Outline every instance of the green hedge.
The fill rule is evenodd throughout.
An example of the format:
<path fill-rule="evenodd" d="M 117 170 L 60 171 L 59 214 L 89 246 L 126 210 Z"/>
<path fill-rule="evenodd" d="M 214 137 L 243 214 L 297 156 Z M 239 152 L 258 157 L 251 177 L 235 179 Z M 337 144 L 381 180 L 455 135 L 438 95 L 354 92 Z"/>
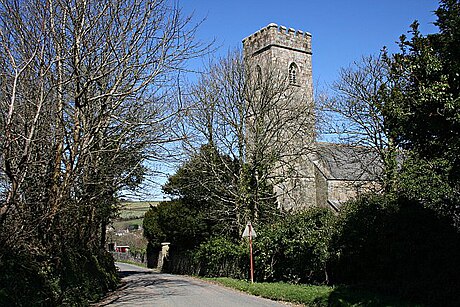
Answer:
<path fill-rule="evenodd" d="M 329 257 L 329 243 L 334 227 L 334 214 L 328 209 L 315 208 L 307 211 L 289 215 L 279 222 L 263 227 L 258 231 L 258 236 L 254 241 L 254 249 L 256 269 L 256 276 L 258 281 L 283 281 L 299 283 L 327 283 L 328 277 L 327 261 Z"/>
<path fill-rule="evenodd" d="M 218 238 L 213 238 L 199 246 L 194 252 L 195 261 L 199 264 L 199 275 L 203 276 L 214 277 L 225 276 L 235 278 L 246 278 L 248 273 L 249 263 L 249 247 L 245 244 L 237 244 L 225 238 Z"/>
<path fill-rule="evenodd" d="M 460 280 L 458 276 L 460 269 L 460 236 L 456 229 L 452 227 L 448 220 L 440 217 L 433 211 L 424 207 L 416 202 L 400 198 L 385 196 L 368 196 L 347 205 L 343 210 L 338 218 L 337 229 L 331 241 L 331 257 L 329 261 L 333 274 L 331 279 L 332 283 L 353 284 L 358 284 L 385 292 L 397 294 L 412 300 L 442 306 L 459 306 Z"/>
<path fill-rule="evenodd" d="M 333 230 L 334 216 L 332 212 L 326 209 L 315 209 L 301 213 L 288 215 L 282 220 L 273 224 L 256 226 L 258 235 L 253 241 L 253 247 L 255 271 L 255 280 L 260 281 L 283 281 L 301 283 L 307 282 L 320 284 L 328 281 L 327 261 L 329 257 L 329 242 Z M 193 274 L 211 277 L 223 276 L 237 278 L 248 278 L 249 266 L 249 251 L 247 239 L 235 242 L 227 238 L 221 237 L 216 237 L 208 240 L 192 250 L 181 250 L 179 246 L 172 244 L 169 259 L 165 268 L 168 272 L 184 274 Z"/>
<path fill-rule="evenodd" d="M 86 306 L 117 285 L 118 279 L 113 259 L 106 251 L 100 250 L 91 252 L 80 249 L 72 248 L 65 251 L 65 255 L 58 264 L 50 258 L 4 250 L 0 259 L 0 306 Z"/>

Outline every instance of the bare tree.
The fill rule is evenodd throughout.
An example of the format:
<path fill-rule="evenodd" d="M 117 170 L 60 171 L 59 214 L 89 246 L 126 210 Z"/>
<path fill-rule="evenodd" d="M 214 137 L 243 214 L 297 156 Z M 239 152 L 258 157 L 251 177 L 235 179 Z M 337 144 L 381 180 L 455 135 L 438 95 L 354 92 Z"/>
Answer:
<path fill-rule="evenodd" d="M 319 97 L 319 108 L 325 114 L 324 118 L 323 132 L 334 135 L 337 141 L 360 149 L 353 151 L 357 156 L 353 157 L 361 161 L 361 171 L 369 173 L 372 177 L 382 181 L 384 189 L 391 189 L 394 182 L 397 161 L 396 148 L 389 134 L 381 111 L 385 101 L 380 91 L 388 82 L 388 68 L 382 57 L 369 56 L 361 58 L 361 61 L 355 62 L 348 68 L 341 70 L 339 78 L 333 85 L 333 94 L 329 97 Z"/>
<path fill-rule="evenodd" d="M 270 65 L 266 65 L 263 70 L 250 66 L 239 51 L 234 51 L 216 63 L 212 63 L 196 84 L 190 90 L 186 98 L 189 108 L 186 126 L 192 133 L 193 137 L 188 137 L 184 145 L 187 151 L 195 155 L 204 143 L 216 149 L 216 156 L 221 157 L 218 163 L 211 158 L 209 168 L 214 170 L 215 177 L 208 179 L 218 181 L 228 177 L 218 175 L 222 172 L 230 172 L 234 179 L 230 182 L 219 182 L 219 189 L 213 190 L 215 186 L 203 181 L 195 183 L 206 190 L 217 202 L 213 216 L 218 217 L 224 215 L 236 220 L 236 227 L 242 227 L 247 219 L 263 219 L 263 213 L 276 213 L 277 202 L 273 187 L 289 177 L 300 177 L 302 161 L 311 150 L 314 137 L 314 119 L 312 106 L 296 94 L 296 88 L 289 84 L 288 76 Z M 286 193 L 292 191 L 280 191 Z"/>
<path fill-rule="evenodd" d="M 28 1 L 0 1 L 0 163 L 0 223 L 2 230 L 0 241 L 14 249 L 25 249 L 28 253 L 53 254 L 58 258 L 62 256 L 62 242 L 80 241 L 81 247 L 92 248 L 105 242 L 105 226 L 114 210 L 115 198 L 122 189 L 135 187 L 142 181 L 147 160 L 161 158 L 165 144 L 178 139 L 174 129 L 177 122 L 175 118 L 180 110 L 169 98 L 169 89 L 174 71 L 181 68 L 185 60 L 202 54 L 205 48 L 194 40 L 195 27 L 191 23 L 190 17 L 183 17 L 179 9 L 164 0 L 151 1 L 143 0 L 102 2 L 89 0 L 69 1 L 54 0 Z M 45 246 L 37 251 L 36 246 Z"/>

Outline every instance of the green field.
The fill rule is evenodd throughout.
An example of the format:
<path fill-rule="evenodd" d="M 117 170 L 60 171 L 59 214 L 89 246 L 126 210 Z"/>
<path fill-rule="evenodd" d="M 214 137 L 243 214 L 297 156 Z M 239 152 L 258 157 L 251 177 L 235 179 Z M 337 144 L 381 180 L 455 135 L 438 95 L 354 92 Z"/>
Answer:
<path fill-rule="evenodd" d="M 139 201 L 137 202 L 122 202 L 119 208 L 118 214 L 116 218 L 112 220 L 112 230 L 108 233 L 108 237 L 111 242 L 117 242 L 118 245 L 129 245 L 132 251 L 136 250 L 139 251 L 145 251 L 147 244 L 146 240 L 143 236 L 142 226 L 145 213 L 149 210 L 151 206 L 156 206 L 161 202 L 157 201 Z M 127 233 L 126 230 L 130 230 Z"/>
<path fill-rule="evenodd" d="M 137 202 L 122 202 L 118 213 L 118 217 L 113 220 L 113 225 L 115 229 L 125 229 L 132 225 L 138 225 L 142 226 L 145 213 L 150 209 L 150 206 L 157 206 L 161 201 L 139 201 Z"/>
<path fill-rule="evenodd" d="M 156 206 L 161 202 L 157 201 L 141 201 L 137 202 L 123 202 L 121 203 L 121 207 L 119 213 L 119 219 L 124 220 L 128 220 L 126 219 L 132 220 L 141 218 L 141 220 L 144 216 L 145 212 L 149 210 L 151 205 L 152 206 Z"/>
<path fill-rule="evenodd" d="M 142 226 L 143 222 L 143 218 L 135 218 L 135 219 L 117 220 L 113 222 L 113 225 L 115 229 L 125 229 L 129 227 L 130 226 L 135 225 Z"/>

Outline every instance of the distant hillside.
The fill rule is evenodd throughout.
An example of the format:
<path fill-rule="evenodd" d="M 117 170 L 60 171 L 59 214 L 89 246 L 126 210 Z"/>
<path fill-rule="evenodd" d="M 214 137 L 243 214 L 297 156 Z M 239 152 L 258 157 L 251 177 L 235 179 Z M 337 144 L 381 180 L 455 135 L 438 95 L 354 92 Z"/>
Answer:
<path fill-rule="evenodd" d="M 130 247 L 130 251 L 144 255 L 147 247 L 147 241 L 144 237 L 142 228 L 144 215 L 150 208 L 150 206 L 157 206 L 161 201 L 131 201 L 129 202 L 121 202 L 121 206 L 119 212 L 118 217 L 113 220 L 110 228 L 107 233 L 107 241 L 119 245 L 126 245 Z"/>
<path fill-rule="evenodd" d="M 156 206 L 161 202 L 159 201 L 141 201 L 137 202 L 122 202 L 121 207 L 119 214 L 119 219 L 121 220 L 142 219 L 144 216 L 145 212 L 149 210 L 150 206 Z"/>

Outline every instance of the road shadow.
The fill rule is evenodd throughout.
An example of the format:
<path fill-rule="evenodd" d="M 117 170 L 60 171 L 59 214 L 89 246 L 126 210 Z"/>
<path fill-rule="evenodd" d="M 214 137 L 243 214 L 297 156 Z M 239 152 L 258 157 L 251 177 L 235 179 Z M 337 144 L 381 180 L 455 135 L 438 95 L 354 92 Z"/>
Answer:
<path fill-rule="evenodd" d="M 125 305 L 141 305 L 148 302 L 156 301 L 173 296 L 184 296 L 189 294 L 188 287 L 206 287 L 206 286 L 189 278 L 149 271 L 142 271 L 129 270 L 125 271 L 119 271 L 119 275 L 122 279 L 119 287 L 100 302 L 91 305 L 95 307 Z"/>
<path fill-rule="evenodd" d="M 150 274 L 153 272 L 141 271 L 137 271 L 131 270 L 133 271 L 118 271 L 118 275 L 121 279 L 122 278 L 128 277 L 134 275 L 139 275 Z"/>

